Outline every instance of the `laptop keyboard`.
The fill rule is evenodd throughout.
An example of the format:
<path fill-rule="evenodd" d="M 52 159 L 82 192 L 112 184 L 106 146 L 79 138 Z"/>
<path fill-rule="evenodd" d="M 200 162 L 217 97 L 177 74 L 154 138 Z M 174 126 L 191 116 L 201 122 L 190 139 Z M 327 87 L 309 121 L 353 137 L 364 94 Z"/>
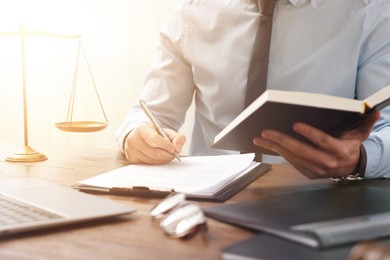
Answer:
<path fill-rule="evenodd" d="M 39 222 L 48 220 L 52 219 L 56 219 L 63 218 L 62 216 L 54 214 L 50 212 L 33 206 L 0 194 L 0 226 L 4 227 L 5 226 L 21 224 L 26 223 Z"/>

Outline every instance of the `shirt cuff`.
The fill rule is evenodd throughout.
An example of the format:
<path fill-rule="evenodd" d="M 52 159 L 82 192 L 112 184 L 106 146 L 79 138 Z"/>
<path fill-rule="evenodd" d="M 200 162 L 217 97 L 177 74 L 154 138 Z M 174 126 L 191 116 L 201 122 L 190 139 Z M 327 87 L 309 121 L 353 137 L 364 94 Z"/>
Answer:
<path fill-rule="evenodd" d="M 366 177 L 365 176 L 366 169 L 367 163 L 367 155 L 366 150 L 363 144 L 362 146 L 361 144 L 360 149 L 360 155 L 358 165 L 357 163 L 356 173 L 358 173 L 358 176 L 362 178 Z"/>

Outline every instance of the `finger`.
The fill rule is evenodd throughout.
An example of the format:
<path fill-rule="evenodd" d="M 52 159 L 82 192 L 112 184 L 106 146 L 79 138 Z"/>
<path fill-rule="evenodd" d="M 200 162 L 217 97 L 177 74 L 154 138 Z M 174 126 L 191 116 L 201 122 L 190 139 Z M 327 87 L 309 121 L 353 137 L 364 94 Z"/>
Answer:
<path fill-rule="evenodd" d="M 153 138 L 161 139 L 164 141 L 168 141 L 158 135 L 154 129 L 155 128 L 148 125 L 144 125 L 134 129 L 128 136 L 126 140 L 125 147 L 125 153 L 127 158 L 129 162 L 134 163 L 160 164 L 166 163 L 170 161 L 174 158 L 172 153 L 158 147 L 161 146 L 157 144 L 160 140 L 155 141 Z M 169 145 L 172 147 L 172 144 Z"/>
<path fill-rule="evenodd" d="M 168 140 L 160 135 L 155 131 L 151 131 L 150 133 L 144 132 L 141 139 L 143 140 L 144 144 L 141 144 L 138 146 L 140 151 L 139 152 L 143 155 L 142 158 L 147 161 L 151 164 L 159 164 L 166 163 L 172 160 L 174 157 L 173 155 L 175 151 L 174 147 L 170 140 Z"/>
<path fill-rule="evenodd" d="M 339 142 L 339 147 L 335 147 L 333 151 L 322 150 L 309 144 L 301 142 L 301 141 L 279 132 L 270 130 L 265 130 L 262 134 L 263 138 L 270 142 L 261 144 L 262 146 L 275 152 L 282 156 L 305 175 L 309 177 L 314 176 L 322 178 L 325 177 L 333 177 L 338 176 L 351 167 L 349 158 L 352 158 L 347 149 Z M 254 140 L 258 145 L 261 139 Z"/>
<path fill-rule="evenodd" d="M 264 130 L 262 133 L 262 137 L 267 140 L 273 142 L 273 149 L 279 154 L 283 156 L 285 154 L 282 154 L 285 150 L 294 155 L 298 158 L 298 157 L 305 161 L 309 161 L 316 164 L 322 165 L 322 162 L 326 160 L 331 160 L 326 152 L 310 144 L 305 143 L 290 136 L 276 131 L 270 130 Z"/>
<path fill-rule="evenodd" d="M 321 148 L 328 151 L 333 151 L 337 146 L 339 142 L 337 138 L 335 138 L 328 134 L 316 128 L 301 122 L 298 122 L 293 125 L 293 130 L 300 135 L 301 135 L 311 141 L 312 143 Z M 351 139 L 357 139 L 361 142 L 368 138 L 373 126 L 378 119 L 380 115 L 379 111 L 375 110 L 372 114 L 362 121 L 362 123 L 356 128 L 343 134 L 342 136 Z"/>
<path fill-rule="evenodd" d="M 335 138 L 328 134 L 316 128 L 304 123 L 298 122 L 293 125 L 293 130 L 298 134 L 304 137 L 321 149 L 328 151 L 334 151 L 335 147 L 337 147 L 339 141 Z"/>
<path fill-rule="evenodd" d="M 171 129 L 165 129 L 166 132 L 169 138 L 170 138 L 173 145 L 177 153 L 181 153 L 183 147 L 186 141 L 186 137 L 183 135 Z"/>
<path fill-rule="evenodd" d="M 154 165 L 162 164 L 166 163 L 170 161 L 174 158 L 172 154 L 167 152 L 167 151 L 157 148 L 151 147 L 141 139 L 138 140 L 140 141 L 133 143 L 134 147 L 134 149 L 129 149 L 128 154 L 128 160 L 132 162 L 133 163 L 144 163 Z M 131 161 L 130 159 L 131 156 Z"/>
<path fill-rule="evenodd" d="M 140 134 L 141 139 L 143 139 L 145 143 L 149 146 L 153 148 L 160 149 L 164 150 L 171 154 L 175 152 L 175 149 L 171 141 L 167 139 L 162 136 L 155 130 L 153 126 L 149 126 L 149 127 L 144 129 Z"/>
<path fill-rule="evenodd" d="M 171 161 L 175 158 L 172 154 L 167 152 L 167 151 L 159 149 L 142 149 L 144 150 L 139 150 L 137 154 L 137 158 L 140 162 L 152 165 L 159 165 L 167 163 Z"/>
<path fill-rule="evenodd" d="M 315 164 L 311 163 L 309 161 L 302 158 L 295 153 L 290 151 L 283 146 L 278 143 L 279 142 L 274 142 L 270 140 L 259 137 L 258 137 L 254 139 L 254 144 L 262 147 L 272 151 L 278 154 L 284 158 L 300 172 L 305 176 L 311 179 L 318 177 L 318 176 L 313 173 L 318 172 L 318 170 Z"/>
<path fill-rule="evenodd" d="M 316 128 L 301 122 L 296 122 L 293 126 L 294 131 L 300 135 L 301 135 L 309 140 L 314 144 L 323 149 L 328 151 L 332 151 L 339 143 L 338 139 L 333 137 L 322 131 Z M 358 127 L 350 131 L 345 132 L 342 136 L 349 139 L 357 139 L 361 141 L 361 142 L 368 138 L 375 123 L 378 119 L 380 115 L 379 111 L 375 110 L 373 113 L 364 120 L 362 122 Z"/>

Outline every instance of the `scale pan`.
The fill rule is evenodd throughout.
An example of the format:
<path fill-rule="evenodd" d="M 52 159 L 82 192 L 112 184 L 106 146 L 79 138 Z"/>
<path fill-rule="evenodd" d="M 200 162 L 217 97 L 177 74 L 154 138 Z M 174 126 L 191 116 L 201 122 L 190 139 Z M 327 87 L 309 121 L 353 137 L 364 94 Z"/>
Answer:
<path fill-rule="evenodd" d="M 59 122 L 55 124 L 56 127 L 63 131 L 72 132 L 92 132 L 99 131 L 107 127 L 109 123 L 107 122 L 86 121 L 73 121 L 71 122 L 68 121 L 64 122 Z"/>

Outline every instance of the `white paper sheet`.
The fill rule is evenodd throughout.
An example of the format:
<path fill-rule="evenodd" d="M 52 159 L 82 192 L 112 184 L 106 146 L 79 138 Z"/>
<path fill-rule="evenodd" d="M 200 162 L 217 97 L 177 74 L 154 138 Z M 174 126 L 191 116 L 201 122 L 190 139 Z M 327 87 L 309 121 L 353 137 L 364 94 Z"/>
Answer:
<path fill-rule="evenodd" d="M 167 164 L 155 166 L 149 165 L 130 165 L 78 182 L 78 185 L 83 185 L 107 188 L 120 188 L 147 187 L 153 190 L 173 190 L 177 192 L 189 193 L 193 194 L 200 193 L 211 193 L 243 173 L 248 171 L 258 164 L 253 164 L 254 154 L 249 152 L 248 154 L 219 155 L 220 156 L 201 156 L 181 157 L 181 162 L 174 160 Z"/>

